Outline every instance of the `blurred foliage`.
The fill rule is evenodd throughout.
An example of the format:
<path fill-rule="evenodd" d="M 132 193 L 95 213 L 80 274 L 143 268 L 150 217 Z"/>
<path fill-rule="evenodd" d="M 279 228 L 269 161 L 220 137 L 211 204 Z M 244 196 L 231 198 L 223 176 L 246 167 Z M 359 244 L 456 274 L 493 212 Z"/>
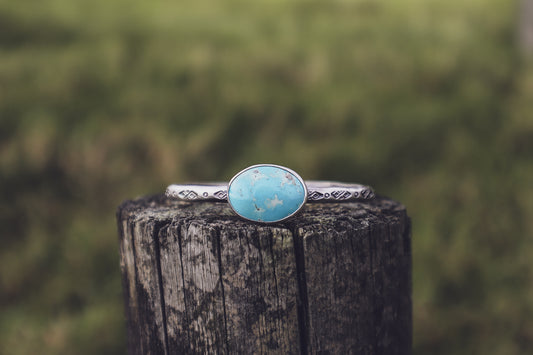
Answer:
<path fill-rule="evenodd" d="M 289 166 L 308 179 L 333 179 L 369 183 L 379 192 L 404 202 L 413 220 L 413 270 L 415 354 L 523 354 L 533 350 L 533 117 L 533 70 L 515 48 L 516 8 L 511 0 L 393 0 L 192 1 L 88 0 L 0 0 L 0 315 L 0 354 L 113 354 L 125 352 L 125 336 L 114 210 L 123 199 L 162 191 L 168 183 L 192 180 L 227 180 L 237 171 L 254 163 L 271 162 Z"/>

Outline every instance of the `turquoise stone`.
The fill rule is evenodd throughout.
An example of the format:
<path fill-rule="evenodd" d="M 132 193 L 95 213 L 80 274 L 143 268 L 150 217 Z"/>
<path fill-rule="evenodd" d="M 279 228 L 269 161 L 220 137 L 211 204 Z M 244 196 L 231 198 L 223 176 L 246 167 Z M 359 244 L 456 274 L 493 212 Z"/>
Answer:
<path fill-rule="evenodd" d="M 303 181 L 298 175 L 286 168 L 273 165 L 261 165 L 250 167 L 240 172 L 232 179 L 228 188 L 228 201 L 235 212 L 241 216 L 247 219 L 258 222 L 277 222 L 283 220 L 298 211 L 306 201 L 306 189 Z"/>

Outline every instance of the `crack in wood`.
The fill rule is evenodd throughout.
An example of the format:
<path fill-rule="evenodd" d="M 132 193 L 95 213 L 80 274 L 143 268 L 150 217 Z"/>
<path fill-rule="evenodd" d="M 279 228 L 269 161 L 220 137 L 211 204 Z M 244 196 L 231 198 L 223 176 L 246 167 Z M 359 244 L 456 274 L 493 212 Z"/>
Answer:
<path fill-rule="evenodd" d="M 156 266 L 159 289 L 160 303 L 162 318 L 163 332 L 164 338 L 165 354 L 169 354 L 168 332 L 167 327 L 167 319 L 165 306 L 164 287 L 161 265 L 161 261 L 160 244 L 161 233 L 165 234 L 164 230 L 168 225 L 168 221 L 161 222 L 157 222 L 154 227 L 153 237 L 155 245 L 154 244 L 155 252 Z"/>
<path fill-rule="evenodd" d="M 280 309 L 280 298 L 278 282 L 276 272 L 276 266 L 274 265 L 272 266 L 275 289 L 275 292 L 277 304 L 277 308 Z M 270 233 L 270 237 L 268 240 L 268 244 L 270 255 L 272 259 L 274 264 L 275 260 L 274 249 L 274 237 L 272 233 Z M 282 326 L 280 320 L 278 319 L 276 323 L 277 323 L 277 328 L 279 335 L 280 339 L 281 337 L 281 330 Z M 282 242 L 283 244 L 283 236 L 281 236 Z"/>
<path fill-rule="evenodd" d="M 221 287 L 223 311 L 224 323 L 224 341 L 226 354 L 229 354 L 230 350 L 229 345 L 227 320 L 226 301 L 223 278 L 223 269 L 221 253 L 221 246 L 220 241 L 221 237 L 220 232 L 217 228 L 216 233 L 216 241 L 218 265 L 220 287 Z"/>
<path fill-rule="evenodd" d="M 291 231 L 293 238 L 296 267 L 298 290 L 299 303 L 297 309 L 299 334 L 300 350 L 300 354 L 304 355 L 308 354 L 309 338 L 309 312 L 308 293 L 306 277 L 305 258 L 302 237 L 298 232 L 297 227 L 292 226 Z"/>
<path fill-rule="evenodd" d="M 175 229 L 177 235 L 178 245 L 179 261 L 181 268 L 181 284 L 182 288 L 181 293 L 183 297 L 183 303 L 186 310 L 188 308 L 186 295 L 185 292 L 185 279 L 183 261 L 182 237 L 181 228 L 181 224 L 178 224 Z M 186 331 L 187 336 L 186 341 L 190 343 L 191 336 L 189 328 L 187 326 Z M 188 313 L 185 313 L 184 318 L 185 323 L 189 325 L 190 321 Z M 179 285 L 179 282 L 176 283 Z"/>

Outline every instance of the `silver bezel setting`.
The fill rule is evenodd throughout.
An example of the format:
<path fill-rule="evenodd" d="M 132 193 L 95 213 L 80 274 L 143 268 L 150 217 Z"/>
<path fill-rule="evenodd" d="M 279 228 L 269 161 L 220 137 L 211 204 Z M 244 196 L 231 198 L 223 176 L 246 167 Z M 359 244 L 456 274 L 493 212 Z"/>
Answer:
<path fill-rule="evenodd" d="M 308 193 L 307 185 L 300 175 L 291 169 L 280 165 L 272 164 L 268 164 L 258 164 L 250 166 L 240 171 L 236 174 L 232 178 L 227 185 L 227 199 L 228 203 L 233 211 L 240 217 L 244 219 L 255 223 L 268 224 L 273 224 L 280 223 L 289 219 L 295 215 L 303 208 L 307 201 Z M 229 193 L 230 187 L 233 182 L 238 176 L 247 171 L 259 167 L 274 167 L 286 171 L 298 179 L 298 180 L 302 185 L 304 189 L 304 198 L 299 208 L 289 215 L 280 220 L 272 221 L 259 221 L 247 218 L 238 213 L 233 206 L 229 198 Z"/>

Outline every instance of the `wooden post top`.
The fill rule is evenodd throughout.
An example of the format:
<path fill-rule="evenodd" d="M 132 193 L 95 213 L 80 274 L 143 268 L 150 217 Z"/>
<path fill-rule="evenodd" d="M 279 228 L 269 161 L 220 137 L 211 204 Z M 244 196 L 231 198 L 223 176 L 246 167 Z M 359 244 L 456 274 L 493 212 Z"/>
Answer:
<path fill-rule="evenodd" d="M 258 353 L 303 354 L 309 353 L 406 354 L 411 353 L 411 268 L 410 223 L 404 206 L 382 196 L 368 202 L 308 203 L 296 217 L 284 223 L 269 225 L 253 223 L 239 219 L 225 202 L 192 202 L 172 200 L 159 195 L 123 202 L 116 213 L 119 227 L 121 262 L 128 328 L 128 350 L 130 354 L 217 353 Z"/>

